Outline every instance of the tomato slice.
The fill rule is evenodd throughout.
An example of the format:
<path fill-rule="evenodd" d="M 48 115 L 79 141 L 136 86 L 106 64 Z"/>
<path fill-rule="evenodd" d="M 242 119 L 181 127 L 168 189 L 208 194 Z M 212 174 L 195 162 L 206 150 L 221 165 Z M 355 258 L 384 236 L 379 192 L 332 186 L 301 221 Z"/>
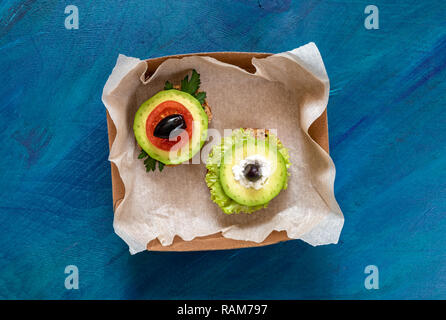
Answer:
<path fill-rule="evenodd" d="M 152 144 L 158 148 L 166 151 L 177 150 L 184 146 L 191 139 L 192 135 L 193 118 L 192 115 L 184 105 L 176 101 L 169 100 L 161 103 L 157 106 L 154 109 L 147 118 L 146 123 L 146 136 Z M 183 116 L 186 126 L 186 130 L 187 136 L 183 134 L 178 136 L 174 139 L 167 139 L 159 138 L 153 135 L 156 126 L 163 118 L 174 114 L 179 114 Z"/>

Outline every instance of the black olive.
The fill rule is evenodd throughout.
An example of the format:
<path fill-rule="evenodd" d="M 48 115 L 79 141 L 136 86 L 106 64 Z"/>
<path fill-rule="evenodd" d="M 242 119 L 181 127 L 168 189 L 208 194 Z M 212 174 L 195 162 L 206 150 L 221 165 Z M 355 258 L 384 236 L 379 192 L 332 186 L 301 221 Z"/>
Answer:
<path fill-rule="evenodd" d="M 244 176 L 249 180 L 253 182 L 254 182 L 260 179 L 261 177 L 260 169 L 258 164 L 249 164 L 247 165 L 246 165 L 243 171 Z"/>
<path fill-rule="evenodd" d="M 184 119 L 182 115 L 178 114 L 172 114 L 162 119 L 157 125 L 154 130 L 153 135 L 156 137 L 164 139 L 174 138 L 181 134 L 182 130 L 179 129 L 186 129 L 186 124 Z"/>

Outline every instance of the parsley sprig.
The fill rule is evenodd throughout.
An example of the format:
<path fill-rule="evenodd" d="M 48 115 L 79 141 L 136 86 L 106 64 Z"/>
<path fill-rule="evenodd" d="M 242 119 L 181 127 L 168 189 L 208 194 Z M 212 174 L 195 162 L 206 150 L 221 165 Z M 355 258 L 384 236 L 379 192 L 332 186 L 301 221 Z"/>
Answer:
<path fill-rule="evenodd" d="M 206 92 L 197 92 L 201 83 L 200 78 L 200 76 L 194 68 L 192 72 L 191 76 L 187 75 L 185 77 L 181 82 L 181 91 L 188 93 L 194 97 L 199 101 L 201 105 L 204 105 L 204 103 L 206 96 Z M 165 85 L 164 90 L 168 90 L 173 89 L 173 85 L 170 81 L 166 81 Z"/>
<path fill-rule="evenodd" d="M 173 89 L 173 84 L 168 81 L 166 81 L 165 85 L 164 90 L 168 90 Z"/>
<path fill-rule="evenodd" d="M 160 172 L 163 170 L 164 166 L 165 165 L 161 162 L 156 160 L 151 157 L 143 150 L 141 150 L 140 155 L 139 153 L 138 159 L 142 159 L 147 158 L 144 160 L 144 164 L 147 172 L 154 171 L 155 171 L 157 162 L 158 164 L 158 168 Z"/>

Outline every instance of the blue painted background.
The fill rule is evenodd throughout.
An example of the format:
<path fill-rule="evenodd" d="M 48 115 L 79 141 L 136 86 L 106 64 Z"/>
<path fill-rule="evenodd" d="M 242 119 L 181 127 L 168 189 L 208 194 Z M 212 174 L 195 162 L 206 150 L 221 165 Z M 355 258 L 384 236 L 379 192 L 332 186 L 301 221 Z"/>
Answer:
<path fill-rule="evenodd" d="M 371 1 L 380 8 L 380 30 L 364 29 L 364 9 L 370 0 L 348 1 L 144 1 L 141 6 L 124 1 L 29 1 L 1 1 L 0 6 L 0 247 L 0 298 L 65 299 L 92 298 L 230 298 L 315 299 L 446 298 L 446 25 L 444 1 Z M 143 253 L 130 257 L 126 244 L 112 232 L 112 198 L 105 112 L 101 99 L 102 89 L 119 53 L 144 58 L 181 53 L 212 51 L 245 51 L 280 52 L 292 49 L 313 40 L 321 50 L 331 82 L 331 93 L 328 107 L 331 153 L 337 167 L 336 196 L 345 215 L 345 224 L 339 244 L 314 248 L 300 241 L 292 241 L 268 247 L 218 252 L 173 253 Z M 364 267 L 371 264 L 378 265 L 380 273 L 380 290 L 364 289 Z M 68 291 L 64 288 L 65 265 L 76 264 L 80 272 L 80 289 Z M 70 4 L 78 5 L 81 23 L 78 30 L 66 30 L 64 8 Z"/>

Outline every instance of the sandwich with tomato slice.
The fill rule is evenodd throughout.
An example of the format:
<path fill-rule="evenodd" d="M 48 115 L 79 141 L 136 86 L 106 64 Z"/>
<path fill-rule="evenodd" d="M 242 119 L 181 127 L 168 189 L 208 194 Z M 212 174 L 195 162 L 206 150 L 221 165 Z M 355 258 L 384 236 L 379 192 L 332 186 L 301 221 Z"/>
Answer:
<path fill-rule="evenodd" d="M 191 75 L 187 75 L 177 86 L 167 81 L 163 90 L 159 92 L 143 103 L 136 112 L 133 127 L 134 132 L 138 145 L 142 148 L 138 158 L 143 159 L 147 171 L 154 171 L 157 167 L 161 172 L 165 165 L 170 166 L 177 165 L 190 159 L 199 152 L 207 138 L 208 124 L 212 117 L 211 111 L 206 101 L 206 93 L 199 90 L 200 82 L 200 75 L 193 69 Z"/>

